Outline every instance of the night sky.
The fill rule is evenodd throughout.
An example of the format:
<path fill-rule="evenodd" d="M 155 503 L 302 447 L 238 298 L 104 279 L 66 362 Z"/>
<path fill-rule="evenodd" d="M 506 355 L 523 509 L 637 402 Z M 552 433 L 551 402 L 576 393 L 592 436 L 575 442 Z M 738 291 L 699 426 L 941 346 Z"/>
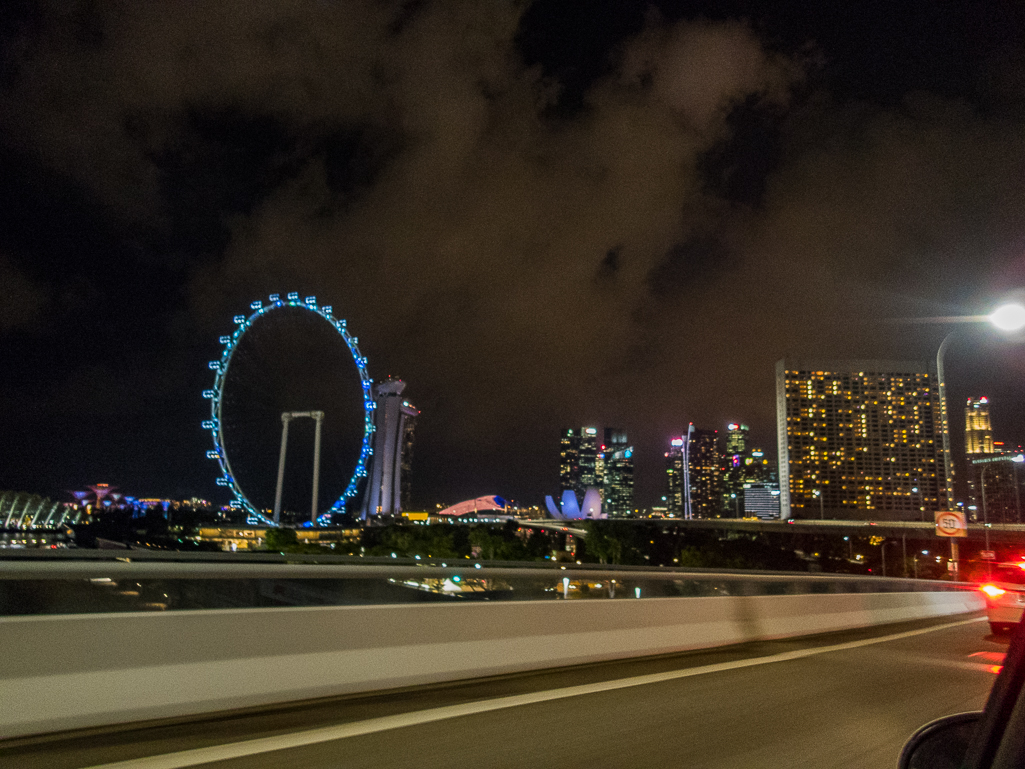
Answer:
<path fill-rule="evenodd" d="M 139 496 L 203 496 L 227 502 L 202 428 L 219 338 L 251 301 L 276 292 L 315 295 L 349 323 L 376 379 L 399 375 L 421 413 L 415 457 L 414 502 L 425 506 L 494 492 L 530 505 L 557 491 L 559 428 L 587 424 L 625 428 L 636 448 L 639 505 L 653 504 L 661 494 L 663 446 L 688 423 L 721 430 L 732 419 L 750 424 L 756 444 L 775 450 L 774 363 L 778 358 L 931 358 L 948 326 L 880 323 L 879 319 L 981 314 L 1025 284 L 1025 6 L 1017 0 L 944 2 L 693 2 L 428 0 L 205 0 L 154 2 L 4 0 L 0 14 L 0 487 L 53 495 L 102 481 Z M 1025 347 L 966 325 L 947 352 L 952 434 L 960 451 L 964 397 L 990 395 L 997 440 L 1025 442 Z"/>

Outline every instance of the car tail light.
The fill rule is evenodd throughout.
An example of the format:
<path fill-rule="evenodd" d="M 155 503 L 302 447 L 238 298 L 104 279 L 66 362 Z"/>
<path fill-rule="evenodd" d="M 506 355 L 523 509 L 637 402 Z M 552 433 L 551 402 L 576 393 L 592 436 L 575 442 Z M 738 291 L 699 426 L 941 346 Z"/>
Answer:
<path fill-rule="evenodd" d="M 998 598 L 1006 593 L 1006 591 L 994 585 L 988 584 L 980 587 L 980 590 L 986 594 L 989 598 L 994 599 Z"/>

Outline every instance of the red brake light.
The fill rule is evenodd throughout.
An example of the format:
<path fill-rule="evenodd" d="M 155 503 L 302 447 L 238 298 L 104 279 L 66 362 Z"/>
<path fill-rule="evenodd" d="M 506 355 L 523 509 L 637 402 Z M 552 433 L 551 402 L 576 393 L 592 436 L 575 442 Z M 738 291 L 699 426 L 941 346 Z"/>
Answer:
<path fill-rule="evenodd" d="M 980 590 L 986 594 L 990 598 L 995 599 L 1005 594 L 1006 591 L 994 585 L 988 584 L 981 586 Z"/>

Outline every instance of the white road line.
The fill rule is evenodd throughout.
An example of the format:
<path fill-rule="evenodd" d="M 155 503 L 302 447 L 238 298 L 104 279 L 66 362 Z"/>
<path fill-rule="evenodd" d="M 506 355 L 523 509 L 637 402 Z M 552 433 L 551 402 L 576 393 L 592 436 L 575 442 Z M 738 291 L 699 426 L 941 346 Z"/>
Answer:
<path fill-rule="evenodd" d="M 798 659 L 903 639 L 986 620 L 985 616 L 879 637 L 729 662 L 544 691 L 428 709 L 305 731 L 183 751 L 175 753 L 98 765 L 87 769 L 175 769 L 353 737 L 521 706 L 697 676 Z"/>

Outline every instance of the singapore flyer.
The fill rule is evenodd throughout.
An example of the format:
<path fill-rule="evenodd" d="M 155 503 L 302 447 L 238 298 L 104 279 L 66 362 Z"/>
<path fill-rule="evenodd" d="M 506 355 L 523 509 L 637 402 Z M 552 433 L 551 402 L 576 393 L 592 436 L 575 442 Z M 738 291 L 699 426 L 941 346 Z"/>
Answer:
<path fill-rule="evenodd" d="M 202 393 L 210 402 L 210 418 L 201 425 L 212 434 L 213 447 L 206 455 L 219 463 L 221 474 L 216 482 L 233 492 L 232 506 L 246 511 L 248 523 L 275 525 L 328 525 L 333 514 L 344 513 L 358 493 L 361 479 L 365 477 L 374 427 L 372 383 L 356 337 L 350 335 L 345 320 L 334 318 L 331 306 L 319 306 L 315 297 L 290 293 L 283 298 L 278 293 L 250 305 L 250 313 L 234 316 L 235 332 L 221 337 L 222 356 L 208 364 L 215 374 L 214 386 Z"/>

